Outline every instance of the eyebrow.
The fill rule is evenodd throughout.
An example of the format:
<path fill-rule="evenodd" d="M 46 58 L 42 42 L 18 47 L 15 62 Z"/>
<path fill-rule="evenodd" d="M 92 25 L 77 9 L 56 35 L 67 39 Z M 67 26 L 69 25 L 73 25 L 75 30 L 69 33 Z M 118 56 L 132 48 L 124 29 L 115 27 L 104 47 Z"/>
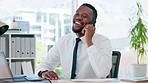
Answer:
<path fill-rule="evenodd" d="M 84 12 L 85 13 L 81 13 L 86 15 L 90 18 L 89 14 L 88 14 Z M 76 13 L 77 13 L 81 12 L 77 10 Z"/>

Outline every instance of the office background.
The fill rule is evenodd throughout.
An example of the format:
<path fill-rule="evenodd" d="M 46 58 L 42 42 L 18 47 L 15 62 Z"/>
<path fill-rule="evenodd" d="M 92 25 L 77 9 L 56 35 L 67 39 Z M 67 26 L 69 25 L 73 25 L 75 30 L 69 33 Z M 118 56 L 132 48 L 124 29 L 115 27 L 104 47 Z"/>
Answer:
<path fill-rule="evenodd" d="M 119 77 L 127 77 L 131 75 L 130 72 L 130 64 L 136 62 L 136 57 L 134 52 L 131 48 L 130 50 L 129 41 L 129 31 L 131 27 L 131 25 L 128 19 L 128 18 L 132 17 L 136 10 L 136 2 L 139 1 L 141 2 L 143 9 L 143 13 L 144 19 L 147 23 L 148 21 L 148 1 L 146 0 L 0 0 L 0 21 L 2 21 L 8 24 L 11 28 L 12 24 L 12 20 L 25 23 L 25 22 L 29 23 L 27 24 L 28 28 L 24 27 L 17 27 L 19 28 L 23 30 L 23 31 L 18 33 L 28 33 L 35 34 L 36 38 L 36 65 L 45 57 L 48 50 L 54 43 L 60 37 L 68 33 L 71 33 L 72 15 L 73 17 L 74 12 L 79 5 L 86 2 L 90 3 L 95 6 L 98 11 L 98 17 L 96 27 L 97 27 L 96 32 L 102 34 L 106 36 L 111 40 L 111 45 L 112 43 L 113 50 L 117 50 L 120 51 L 122 56 L 121 59 L 119 74 Z M 57 72 L 62 75 L 60 69 L 61 71 L 60 66 L 58 66 L 56 72 Z M 147 64 L 148 62 L 147 58 L 146 57 L 145 60 Z M 148 44 L 147 46 L 146 45 L 148 51 Z"/>

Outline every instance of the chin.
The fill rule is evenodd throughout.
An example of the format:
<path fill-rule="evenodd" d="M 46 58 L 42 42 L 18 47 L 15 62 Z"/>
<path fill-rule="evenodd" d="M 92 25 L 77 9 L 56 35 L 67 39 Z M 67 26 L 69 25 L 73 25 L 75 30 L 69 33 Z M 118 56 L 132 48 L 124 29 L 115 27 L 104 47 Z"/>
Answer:
<path fill-rule="evenodd" d="M 74 27 L 72 27 L 72 31 L 75 33 L 81 33 L 82 29 L 74 29 Z"/>

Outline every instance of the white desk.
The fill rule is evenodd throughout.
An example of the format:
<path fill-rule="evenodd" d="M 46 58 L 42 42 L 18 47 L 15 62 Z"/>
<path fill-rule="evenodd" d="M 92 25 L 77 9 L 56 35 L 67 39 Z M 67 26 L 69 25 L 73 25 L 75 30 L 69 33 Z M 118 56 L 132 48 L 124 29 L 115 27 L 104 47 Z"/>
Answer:
<path fill-rule="evenodd" d="M 127 82 L 121 81 L 117 79 L 90 79 L 92 80 L 87 79 L 83 80 L 85 79 L 81 80 L 83 79 L 79 80 L 51 80 L 52 83 L 148 83 L 148 81 L 146 82 Z M 0 80 L 0 83 L 50 83 L 50 82 L 46 80 L 44 81 L 37 81 L 31 82 L 33 81 L 21 82 L 11 82 L 13 81 L 9 82 L 1 82 Z"/>
<path fill-rule="evenodd" d="M 121 81 L 117 79 L 77 79 L 79 80 L 75 79 L 77 80 L 52 80 L 51 79 L 52 83 L 130 83 L 132 82 L 127 82 Z M 141 82 L 140 81 L 140 83 L 141 83 Z"/>

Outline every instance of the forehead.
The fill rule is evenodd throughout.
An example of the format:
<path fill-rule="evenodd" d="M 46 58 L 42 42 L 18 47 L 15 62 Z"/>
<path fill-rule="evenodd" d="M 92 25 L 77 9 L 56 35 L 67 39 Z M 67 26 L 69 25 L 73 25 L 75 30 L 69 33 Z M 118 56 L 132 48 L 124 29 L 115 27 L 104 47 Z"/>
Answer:
<path fill-rule="evenodd" d="M 86 6 L 80 6 L 76 12 L 79 12 L 84 13 L 89 15 L 93 15 L 93 10 Z"/>

